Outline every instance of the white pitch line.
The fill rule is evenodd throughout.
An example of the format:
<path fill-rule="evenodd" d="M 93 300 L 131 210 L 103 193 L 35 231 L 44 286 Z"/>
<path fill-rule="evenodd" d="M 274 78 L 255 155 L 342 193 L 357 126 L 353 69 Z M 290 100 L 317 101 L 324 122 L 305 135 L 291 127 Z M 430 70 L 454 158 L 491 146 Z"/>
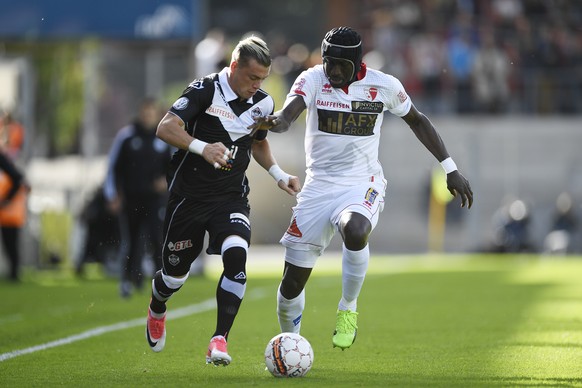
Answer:
<path fill-rule="evenodd" d="M 0 362 L 5 361 L 20 356 L 72 343 L 93 337 L 117 331 L 144 325 L 147 319 L 143 318 L 135 319 L 111 325 L 98 327 L 84 332 L 36 346 L 0 354 Z M 200 303 L 169 311 L 167 314 L 167 319 L 175 319 L 208 311 L 216 308 L 216 300 L 213 298 Z M 262 298 L 265 294 L 264 290 L 258 289 L 252 291 L 248 296 L 252 299 Z"/>

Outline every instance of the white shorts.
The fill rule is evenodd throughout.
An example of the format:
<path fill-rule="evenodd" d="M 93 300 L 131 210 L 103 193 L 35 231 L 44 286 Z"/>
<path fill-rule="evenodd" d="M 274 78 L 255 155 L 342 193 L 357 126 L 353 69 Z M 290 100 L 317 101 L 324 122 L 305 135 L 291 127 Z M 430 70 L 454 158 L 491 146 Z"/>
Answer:
<path fill-rule="evenodd" d="M 288 248 L 286 255 L 286 260 L 291 263 L 306 268 L 314 268 L 316 258 L 321 255 L 330 243 L 338 228 L 338 224 L 343 214 L 347 212 L 356 212 L 366 217 L 371 223 L 373 230 L 377 224 L 379 216 L 384 207 L 384 199 L 386 188 L 386 180 L 382 177 L 375 177 L 366 182 L 351 186 L 343 184 L 333 184 L 307 179 L 303 188 L 297 197 L 297 205 L 294 207 L 290 225 L 280 241 L 282 245 Z M 291 250 L 304 251 L 293 254 Z"/>

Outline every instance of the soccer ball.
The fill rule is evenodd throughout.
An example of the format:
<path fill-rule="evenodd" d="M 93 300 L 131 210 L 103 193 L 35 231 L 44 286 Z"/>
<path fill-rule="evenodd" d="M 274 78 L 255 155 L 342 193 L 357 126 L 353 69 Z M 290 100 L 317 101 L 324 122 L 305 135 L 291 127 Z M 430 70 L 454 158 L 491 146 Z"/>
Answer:
<path fill-rule="evenodd" d="M 314 355 L 311 345 L 306 338 L 298 334 L 289 332 L 279 334 L 272 338 L 269 342 L 265 350 L 265 359 L 266 367 L 273 376 L 278 377 L 302 377 L 306 375 L 313 365 Z"/>

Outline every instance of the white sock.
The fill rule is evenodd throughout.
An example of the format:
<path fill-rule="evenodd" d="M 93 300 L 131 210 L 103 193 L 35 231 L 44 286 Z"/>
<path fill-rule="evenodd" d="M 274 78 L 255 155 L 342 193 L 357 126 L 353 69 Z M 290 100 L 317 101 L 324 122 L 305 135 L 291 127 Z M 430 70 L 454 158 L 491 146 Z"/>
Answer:
<path fill-rule="evenodd" d="M 298 333 L 300 332 L 302 313 L 305 306 L 305 290 L 303 290 L 296 298 L 290 299 L 283 297 L 280 291 L 280 286 L 277 293 L 277 311 L 281 332 L 289 332 Z"/>
<path fill-rule="evenodd" d="M 363 284 L 368 266 L 370 253 L 369 252 L 369 245 L 366 245 L 361 251 L 352 251 L 347 249 L 344 244 L 343 248 L 342 265 L 342 297 L 338 305 L 338 310 L 350 310 L 356 313 L 357 307 L 357 299 L 360 293 Z"/>

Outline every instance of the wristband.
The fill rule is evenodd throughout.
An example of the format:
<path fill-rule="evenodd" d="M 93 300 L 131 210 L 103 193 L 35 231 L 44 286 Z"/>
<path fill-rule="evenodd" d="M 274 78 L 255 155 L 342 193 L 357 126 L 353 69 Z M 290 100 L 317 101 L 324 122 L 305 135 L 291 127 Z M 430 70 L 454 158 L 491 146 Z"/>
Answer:
<path fill-rule="evenodd" d="M 195 139 L 189 144 L 188 149 L 189 151 L 196 154 L 202 155 L 204 148 L 208 143 L 202 141 L 197 139 Z"/>
<path fill-rule="evenodd" d="M 268 171 L 268 172 L 275 180 L 277 183 L 279 180 L 283 180 L 283 181 L 286 185 L 289 184 L 289 180 L 291 176 L 283 171 L 277 164 L 272 165 Z"/>
<path fill-rule="evenodd" d="M 451 157 L 448 157 L 440 163 L 446 174 L 448 174 L 452 172 L 457 170 L 457 166 Z"/>

